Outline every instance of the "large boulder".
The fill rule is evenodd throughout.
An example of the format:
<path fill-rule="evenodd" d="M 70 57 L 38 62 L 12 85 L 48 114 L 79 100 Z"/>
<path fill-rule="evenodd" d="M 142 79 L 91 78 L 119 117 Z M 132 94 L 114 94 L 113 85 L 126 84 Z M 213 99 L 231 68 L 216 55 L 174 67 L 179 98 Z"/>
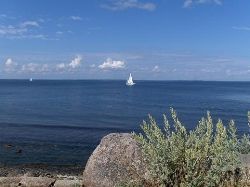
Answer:
<path fill-rule="evenodd" d="M 137 142 L 133 138 L 131 134 L 125 133 L 113 133 L 104 137 L 101 142 L 98 146 L 94 151 L 88 161 L 83 174 L 83 185 L 86 187 L 113 187 L 129 183 L 135 185 L 146 185 L 146 181 L 149 181 L 149 172 L 143 159 L 141 150 Z"/>

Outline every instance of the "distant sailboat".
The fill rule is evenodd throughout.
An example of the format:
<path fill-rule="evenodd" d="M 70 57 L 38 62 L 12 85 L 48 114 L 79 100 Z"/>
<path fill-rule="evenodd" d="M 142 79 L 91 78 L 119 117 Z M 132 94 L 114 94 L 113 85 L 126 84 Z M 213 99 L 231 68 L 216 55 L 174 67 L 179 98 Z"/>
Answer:
<path fill-rule="evenodd" d="M 126 83 L 127 86 L 133 86 L 135 83 L 134 84 L 133 79 L 131 73 L 130 73 L 129 77 Z"/>
<path fill-rule="evenodd" d="M 30 78 L 29 81 L 32 82 L 33 80 L 34 79 Z"/>

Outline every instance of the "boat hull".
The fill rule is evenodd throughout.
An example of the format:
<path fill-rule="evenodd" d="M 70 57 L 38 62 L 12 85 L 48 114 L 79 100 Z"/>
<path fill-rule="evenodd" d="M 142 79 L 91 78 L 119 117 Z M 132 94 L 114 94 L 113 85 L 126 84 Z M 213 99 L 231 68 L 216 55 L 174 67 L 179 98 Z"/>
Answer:
<path fill-rule="evenodd" d="M 135 83 L 126 83 L 127 86 L 131 86 L 135 85 Z"/>

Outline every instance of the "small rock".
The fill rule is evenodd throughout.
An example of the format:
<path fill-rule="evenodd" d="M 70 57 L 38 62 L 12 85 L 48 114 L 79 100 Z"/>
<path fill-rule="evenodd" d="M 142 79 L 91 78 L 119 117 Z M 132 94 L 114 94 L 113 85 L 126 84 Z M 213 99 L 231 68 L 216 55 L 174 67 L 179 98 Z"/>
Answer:
<path fill-rule="evenodd" d="M 27 177 L 35 177 L 33 172 L 29 172 L 31 171 L 27 172 L 22 176 Z"/>
<path fill-rule="evenodd" d="M 22 153 L 22 149 L 20 149 L 16 151 L 17 154 L 21 154 Z"/>
<path fill-rule="evenodd" d="M 14 146 L 11 144 L 4 144 L 4 147 L 7 148 L 12 148 Z"/>
<path fill-rule="evenodd" d="M 72 187 L 81 186 L 82 182 L 81 180 L 69 180 L 63 179 L 65 180 L 57 180 L 54 185 L 56 187 Z"/>
<path fill-rule="evenodd" d="M 53 186 L 56 180 L 51 178 L 45 177 L 29 177 L 23 176 L 21 179 L 20 183 L 22 187 L 48 187 Z"/>

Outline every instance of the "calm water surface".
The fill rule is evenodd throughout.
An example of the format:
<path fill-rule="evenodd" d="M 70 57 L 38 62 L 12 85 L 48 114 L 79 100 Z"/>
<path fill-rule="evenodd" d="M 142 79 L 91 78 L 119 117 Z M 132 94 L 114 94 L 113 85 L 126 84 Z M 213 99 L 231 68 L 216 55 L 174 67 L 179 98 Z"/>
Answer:
<path fill-rule="evenodd" d="M 160 123 L 163 112 L 169 114 L 169 107 L 174 107 L 177 111 L 181 120 L 190 129 L 196 125 L 198 120 L 205 115 L 207 110 L 211 111 L 212 116 L 216 118 L 220 117 L 223 121 L 227 122 L 231 119 L 235 120 L 239 133 L 248 132 L 246 111 L 250 110 L 250 82 L 214 82 L 192 81 L 138 81 L 134 87 L 126 87 L 125 81 L 96 81 L 92 80 L 80 81 L 59 81 L 35 80 L 32 82 L 25 80 L 0 80 L 0 164 L 12 165 L 30 163 L 63 164 L 76 164 L 83 165 L 95 147 L 99 142 L 102 136 L 112 132 L 125 132 L 138 131 L 141 121 L 147 118 L 147 114 L 152 114 Z M 5 144 L 12 144 L 14 147 L 6 149 Z M 21 154 L 15 153 L 19 149 L 23 149 Z"/>

